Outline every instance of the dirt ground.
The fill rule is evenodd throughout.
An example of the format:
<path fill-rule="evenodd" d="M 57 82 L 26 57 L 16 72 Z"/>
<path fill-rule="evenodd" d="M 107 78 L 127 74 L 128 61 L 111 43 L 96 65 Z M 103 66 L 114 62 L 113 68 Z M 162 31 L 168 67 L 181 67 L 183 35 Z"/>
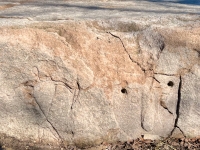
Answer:
<path fill-rule="evenodd" d="M 123 143 L 119 142 L 118 144 L 113 145 L 112 144 L 110 149 L 115 150 L 151 150 L 199 150 L 200 148 L 200 139 L 195 138 L 191 139 L 182 138 L 182 139 L 169 138 L 164 140 L 159 140 L 155 141 L 149 140 L 145 140 L 141 138 L 142 139 L 137 139 L 133 141 L 129 142 L 125 142 Z"/>
<path fill-rule="evenodd" d="M 198 138 L 187 139 L 185 138 L 180 139 L 170 138 L 162 140 L 145 140 L 141 138 L 135 139 L 137 140 L 126 142 L 120 142 L 113 144 L 108 144 L 106 148 L 106 145 L 102 146 L 100 146 L 98 150 L 200 150 L 200 139 Z M 88 150 L 97 150 L 94 148 L 92 148 Z"/>
<path fill-rule="evenodd" d="M 130 141 L 124 142 L 118 142 L 113 144 L 103 143 L 100 145 L 95 147 L 89 148 L 85 148 L 85 150 L 200 150 L 200 138 L 193 138 L 189 139 L 185 138 L 177 139 L 173 138 L 169 138 L 162 140 L 151 140 L 140 138 L 138 138 L 138 139 Z M 16 139 L 11 137 L 7 137 L 1 134 L 0 139 L 0 150 L 66 150 L 64 149 L 71 150 L 81 150 L 81 149 L 74 146 L 62 147 L 54 146 L 50 144 L 26 143 L 28 142 L 24 141 L 20 141 Z"/>

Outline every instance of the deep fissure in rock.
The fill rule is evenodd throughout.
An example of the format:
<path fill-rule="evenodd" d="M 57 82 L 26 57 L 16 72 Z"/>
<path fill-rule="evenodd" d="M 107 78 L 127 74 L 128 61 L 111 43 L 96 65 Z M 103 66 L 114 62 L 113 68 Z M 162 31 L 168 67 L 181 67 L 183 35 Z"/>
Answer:
<path fill-rule="evenodd" d="M 177 126 L 178 121 L 180 114 L 180 109 L 181 95 L 182 82 L 182 78 L 180 75 L 180 79 L 179 77 L 180 81 L 179 80 L 178 94 L 178 99 L 176 107 L 176 117 L 174 125 L 174 128 L 171 133 L 172 136 L 172 134 L 176 127 L 177 128 L 178 128 L 182 133 L 184 137 L 187 137 L 183 134 L 185 133 L 181 130 L 181 128 Z"/>
<path fill-rule="evenodd" d="M 180 75 L 180 78 L 178 90 L 178 99 L 176 107 L 176 115 L 177 115 L 175 120 L 175 124 L 174 127 L 177 127 L 177 125 L 179 117 L 180 106 L 181 98 L 181 91 L 182 83 L 182 79 Z"/>

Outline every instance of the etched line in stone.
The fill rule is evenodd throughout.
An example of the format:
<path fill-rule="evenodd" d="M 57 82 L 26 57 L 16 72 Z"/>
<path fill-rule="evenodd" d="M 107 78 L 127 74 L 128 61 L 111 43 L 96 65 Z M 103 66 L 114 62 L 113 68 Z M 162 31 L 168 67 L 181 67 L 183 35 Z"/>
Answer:
<path fill-rule="evenodd" d="M 142 64 L 140 64 L 134 60 L 132 58 L 128 52 L 123 42 L 119 36 L 115 35 L 110 32 L 108 32 L 110 35 L 120 40 L 121 43 L 125 51 L 129 57 L 130 60 L 135 63 L 140 67 L 143 72 L 145 72 L 145 69 L 140 65 Z"/>

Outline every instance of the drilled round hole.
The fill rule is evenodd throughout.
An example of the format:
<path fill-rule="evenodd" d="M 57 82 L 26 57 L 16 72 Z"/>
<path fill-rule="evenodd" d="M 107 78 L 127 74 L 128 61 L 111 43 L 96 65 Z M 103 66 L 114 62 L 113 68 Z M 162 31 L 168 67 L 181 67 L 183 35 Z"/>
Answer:
<path fill-rule="evenodd" d="M 124 88 L 122 88 L 121 91 L 123 94 L 126 94 L 127 92 L 128 91 Z"/>
<path fill-rule="evenodd" d="M 169 81 L 167 85 L 171 87 L 175 86 L 173 85 L 175 84 L 171 81 Z"/>

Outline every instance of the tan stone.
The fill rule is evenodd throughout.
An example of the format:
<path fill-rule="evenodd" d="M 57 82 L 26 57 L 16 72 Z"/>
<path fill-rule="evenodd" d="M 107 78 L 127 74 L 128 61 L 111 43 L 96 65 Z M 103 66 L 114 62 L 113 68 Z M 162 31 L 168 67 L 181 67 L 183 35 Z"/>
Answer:
<path fill-rule="evenodd" d="M 169 15 L 165 15 L 159 20 L 158 16 L 153 16 L 147 20 L 141 16 L 133 23 L 134 18 L 127 14 L 127 20 L 114 19 L 108 20 L 109 16 L 106 12 L 110 12 L 113 8 L 120 9 L 119 4 L 114 5 L 113 1 L 102 2 L 98 1 L 93 5 L 101 5 L 96 8 L 105 14 L 105 18 L 92 19 L 91 5 L 88 1 L 84 2 L 59 1 L 56 5 L 62 11 L 56 18 L 53 14 L 58 11 L 55 7 L 55 2 L 45 1 L 43 7 L 48 10 L 52 9 L 52 14 L 45 13 L 40 16 L 35 11 L 35 17 L 31 15 L 13 16 L 8 14 L 16 14 L 15 6 L 3 10 L 4 4 L 0 7 L 4 19 L 0 20 L 0 119 L 0 133 L 26 141 L 35 141 L 41 143 L 49 143 L 66 146 L 72 144 L 81 148 L 95 146 L 104 142 L 106 143 L 131 140 L 145 135 L 145 138 L 157 139 L 163 137 L 175 136 L 175 129 L 179 128 L 184 135 L 190 137 L 199 136 L 199 121 L 200 115 L 198 111 L 199 101 L 199 84 L 200 70 L 199 66 L 200 32 L 198 21 L 194 16 L 188 21 L 185 14 L 186 20 L 174 23 L 172 19 L 179 20 L 173 15 L 171 19 Z M 59 15 L 62 17 L 73 12 L 63 10 L 63 6 L 70 7 L 78 7 L 86 12 L 91 20 L 84 20 L 84 15 L 79 12 L 74 13 L 69 20 L 65 18 L 59 21 Z M 41 7 L 37 1 L 31 1 L 27 3 L 19 3 L 19 9 L 29 12 Z M 136 2 L 124 2 L 119 3 L 132 8 L 138 8 L 141 6 L 135 6 Z M 155 8 L 156 4 L 148 2 L 141 2 L 144 7 L 150 4 Z M 125 12 L 117 11 L 116 17 L 123 16 Z M 101 10 L 109 2 L 108 10 Z M 131 11 L 133 17 L 137 13 Z M 15 20 L 13 24 L 5 24 Z M 26 4 L 27 8 L 21 7 Z M 27 17 L 33 18 L 28 21 Z"/>

